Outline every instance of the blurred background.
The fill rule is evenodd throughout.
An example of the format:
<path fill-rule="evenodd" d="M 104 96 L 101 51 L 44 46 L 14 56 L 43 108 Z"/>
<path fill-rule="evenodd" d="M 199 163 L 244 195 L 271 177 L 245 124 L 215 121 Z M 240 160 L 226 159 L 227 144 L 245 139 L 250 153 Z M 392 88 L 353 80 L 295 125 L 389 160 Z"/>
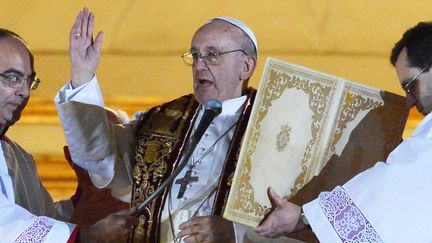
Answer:
<path fill-rule="evenodd" d="M 18 142 L 36 157 L 41 178 L 55 199 L 66 198 L 73 194 L 76 185 L 74 174 L 64 159 L 62 146 L 66 144 L 53 102 L 54 95 L 70 77 L 68 50 L 69 32 L 78 11 L 86 6 L 95 13 L 96 19 L 95 29 L 104 32 L 101 62 L 97 73 L 108 107 L 125 110 L 130 116 L 138 110 L 145 110 L 151 106 L 192 92 L 191 68 L 184 65 L 180 56 L 189 49 L 192 35 L 208 19 L 217 16 L 231 16 L 241 19 L 253 29 L 258 40 L 259 50 L 258 67 L 249 85 L 257 87 L 266 58 L 272 57 L 399 94 L 404 95 L 389 60 L 390 50 L 405 30 L 415 25 L 420 21 L 428 21 L 431 16 L 431 1 L 403 0 L 399 1 L 381 0 L 276 0 L 201 1 L 111 0 L 82 1 L 78 0 L 44 0 L 32 1 L 28 0 L 10 1 L 0 0 L 0 26 L 16 32 L 27 41 L 34 54 L 37 74 L 43 81 L 39 88 L 34 92 L 21 120 L 9 130 L 7 135 Z M 404 135 L 408 137 L 422 116 L 412 111 Z"/>

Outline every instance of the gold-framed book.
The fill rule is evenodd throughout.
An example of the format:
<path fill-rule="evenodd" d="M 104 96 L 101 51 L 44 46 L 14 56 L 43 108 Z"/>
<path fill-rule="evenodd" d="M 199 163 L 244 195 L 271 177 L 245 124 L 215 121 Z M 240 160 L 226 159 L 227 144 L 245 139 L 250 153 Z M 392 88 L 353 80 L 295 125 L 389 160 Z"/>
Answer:
<path fill-rule="evenodd" d="M 278 194 L 287 199 L 297 196 L 296 202 L 304 203 L 299 193 L 306 184 L 317 177 L 325 167 L 336 166 L 329 161 L 336 161 L 353 142 L 352 132 L 359 128 L 366 132 L 369 126 L 380 126 L 386 122 L 382 119 L 382 115 L 389 112 L 400 120 L 390 135 L 383 125 L 380 129 L 385 137 L 383 143 L 382 138 L 367 142 L 367 146 L 371 145 L 380 147 L 377 158 L 385 159 L 390 149 L 399 144 L 408 111 L 404 107 L 404 98 L 378 89 L 296 65 L 269 58 L 266 63 L 242 145 L 228 200 L 223 215 L 226 219 L 254 227 L 258 225 L 271 208 L 267 195 L 267 187 L 272 186 Z M 329 180 L 340 183 L 346 182 L 348 174 L 352 176 L 376 162 L 377 161 L 359 161 L 376 157 L 367 155 L 358 160 L 348 161 L 338 161 L 336 167 L 342 169 L 343 176 L 327 174 L 325 175 L 339 177 Z M 321 189 L 330 190 L 334 183 L 330 182 L 318 186 L 305 194 L 308 200 L 317 195 Z M 353 163 L 363 163 L 356 169 L 352 169 Z M 356 141 L 360 135 L 356 132 Z M 368 118 L 371 114 L 373 118 L 372 121 Z"/>

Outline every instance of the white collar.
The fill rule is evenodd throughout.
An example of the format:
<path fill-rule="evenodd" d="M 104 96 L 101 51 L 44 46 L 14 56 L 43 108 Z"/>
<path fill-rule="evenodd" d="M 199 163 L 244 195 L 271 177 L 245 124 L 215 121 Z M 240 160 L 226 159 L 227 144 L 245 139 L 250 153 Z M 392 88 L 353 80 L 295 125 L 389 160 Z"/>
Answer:
<path fill-rule="evenodd" d="M 247 98 L 246 95 L 244 95 L 239 97 L 223 101 L 222 104 L 222 112 L 220 115 L 220 116 L 233 115 L 241 108 Z"/>

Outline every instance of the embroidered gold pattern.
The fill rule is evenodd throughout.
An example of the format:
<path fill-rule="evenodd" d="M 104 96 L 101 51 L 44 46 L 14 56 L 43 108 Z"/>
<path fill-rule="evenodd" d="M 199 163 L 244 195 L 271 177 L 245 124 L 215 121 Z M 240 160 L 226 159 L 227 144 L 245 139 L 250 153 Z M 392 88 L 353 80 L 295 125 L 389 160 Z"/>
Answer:
<path fill-rule="evenodd" d="M 140 215 L 139 220 L 139 222 L 137 226 L 136 227 L 134 237 L 134 242 L 138 242 L 142 239 L 144 235 L 144 231 L 145 217 L 144 215 Z"/>
<path fill-rule="evenodd" d="M 307 74 L 301 73 L 302 76 L 307 78 L 301 78 L 294 74 L 300 74 L 295 70 L 288 70 L 295 75 L 289 75 L 285 72 L 287 68 L 277 64 L 272 64 L 270 72 L 268 72 L 266 77 L 267 83 L 266 93 L 263 96 L 262 104 L 260 105 L 261 109 L 258 114 L 257 121 L 253 130 L 255 131 L 251 137 L 251 145 L 246 153 L 244 168 L 240 177 L 240 181 L 238 191 L 234 203 L 233 208 L 246 213 L 252 213 L 258 216 L 263 216 L 269 212 L 270 208 L 262 205 L 255 201 L 253 188 L 250 184 L 251 156 L 256 147 L 259 135 L 260 126 L 267 113 L 269 108 L 274 100 L 280 97 L 286 89 L 294 88 L 305 92 L 309 97 L 309 104 L 310 108 L 313 113 L 312 117 L 313 121 L 311 127 L 311 132 L 312 138 L 307 145 L 301 165 L 302 171 L 296 180 L 294 187 L 290 193 L 294 194 L 305 184 L 308 162 L 312 153 L 312 148 L 315 143 L 321 136 L 319 128 L 326 111 L 325 107 L 328 102 L 333 96 L 336 83 L 323 79 L 321 83 L 310 82 Z"/>
<path fill-rule="evenodd" d="M 188 95 L 150 110 L 146 117 L 143 117 L 140 121 L 140 126 L 136 133 L 135 159 L 136 163 L 133 169 L 134 189 L 132 196 L 132 206 L 137 206 L 152 194 L 168 175 L 175 166 L 178 157 L 177 153 L 173 154 L 174 150 L 181 150 L 184 141 L 184 137 L 190 129 L 190 123 L 186 122 L 192 111 L 195 115 L 197 104 L 191 95 Z M 158 238 L 157 225 L 158 221 L 152 222 L 156 219 L 159 208 L 158 198 L 145 207 L 145 212 L 134 232 L 134 238 L 139 242 L 149 242 L 150 238 L 154 237 Z"/>
<path fill-rule="evenodd" d="M 366 110 L 371 110 L 379 107 L 384 105 L 384 102 L 380 96 L 373 97 L 370 93 L 365 95 L 363 90 L 357 89 L 355 87 L 345 86 L 344 93 L 345 101 L 341 111 L 340 112 L 340 118 L 336 130 L 332 139 L 330 151 L 329 156 L 335 152 L 336 145 L 342 136 L 343 130 L 347 127 L 347 123 L 353 121 L 359 112 Z"/>
<path fill-rule="evenodd" d="M 276 148 L 278 152 L 280 152 L 284 151 L 290 139 L 290 135 L 291 129 L 288 125 L 282 125 L 276 139 Z"/>
<path fill-rule="evenodd" d="M 133 173 L 137 189 L 135 193 L 141 193 L 134 196 L 134 200 L 142 200 L 151 194 L 155 189 L 155 185 L 152 186 L 150 182 L 155 182 L 165 175 L 164 174 L 167 168 L 166 160 L 169 156 L 173 146 L 177 142 L 176 138 L 151 134 L 138 137 L 136 154 L 135 158 L 137 162 Z"/>

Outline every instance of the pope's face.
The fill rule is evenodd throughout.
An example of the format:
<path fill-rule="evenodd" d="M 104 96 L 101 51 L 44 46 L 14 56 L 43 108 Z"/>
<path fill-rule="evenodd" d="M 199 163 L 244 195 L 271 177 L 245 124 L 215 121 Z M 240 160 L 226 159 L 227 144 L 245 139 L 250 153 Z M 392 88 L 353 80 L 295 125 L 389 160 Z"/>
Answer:
<path fill-rule="evenodd" d="M 407 48 L 404 48 L 399 55 L 395 65 L 397 74 L 400 82 L 402 86 L 408 82 L 414 77 L 421 72 L 413 83 L 411 90 L 407 95 L 407 106 L 411 107 L 415 105 L 419 112 L 425 115 L 429 114 L 432 110 L 432 71 L 426 71 L 421 73 L 422 69 L 415 67 L 410 67 L 408 64 Z"/>
<path fill-rule="evenodd" d="M 30 56 L 28 51 L 24 44 L 17 39 L 11 37 L 7 37 L 0 40 L 0 73 L 6 76 L 14 76 L 30 78 L 34 75 L 33 69 L 32 68 Z M 5 78 L 0 77 L 0 126 L 1 130 L 14 124 L 20 117 L 23 109 L 27 103 L 30 93 L 29 87 L 26 83 L 19 88 L 11 88 Z"/>
<path fill-rule="evenodd" d="M 209 99 L 216 99 L 223 101 L 241 96 L 243 87 L 244 79 L 241 74 L 246 55 L 240 51 L 230 53 L 219 56 L 217 64 L 207 64 L 198 58 L 192 66 L 194 84 L 194 95 L 197 101 L 202 103 Z M 212 22 L 200 28 L 195 34 L 192 40 L 191 47 L 191 52 L 201 53 L 216 52 L 218 53 L 241 49 L 239 41 L 233 33 L 239 30 L 227 23 L 217 22 Z"/>

